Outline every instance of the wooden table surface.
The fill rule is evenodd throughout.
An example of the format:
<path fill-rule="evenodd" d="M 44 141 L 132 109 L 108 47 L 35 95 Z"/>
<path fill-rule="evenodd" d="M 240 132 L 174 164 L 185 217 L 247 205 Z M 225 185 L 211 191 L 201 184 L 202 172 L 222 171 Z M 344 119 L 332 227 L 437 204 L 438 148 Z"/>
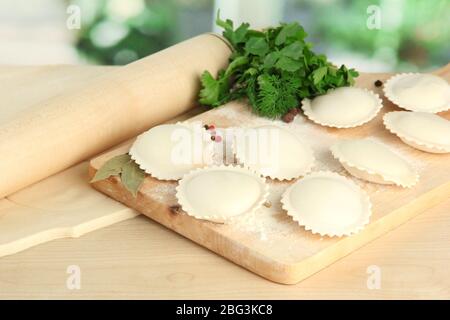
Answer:
<path fill-rule="evenodd" d="M 0 259 L 0 299 L 49 298 L 77 299 L 81 298 L 158 299 L 312 299 L 320 298 L 330 299 L 450 299 L 450 199 L 431 209 L 386 235 L 376 240 L 320 272 L 296 285 L 281 285 L 270 282 L 224 259 L 184 238 L 143 216 L 119 223 L 75 239 L 63 239 L 50 242 Z M 71 290 L 67 288 L 68 266 L 79 266 L 81 273 L 80 289 Z M 373 265 L 378 266 L 381 273 L 381 289 L 368 289 L 367 282 L 370 275 L 366 271 Z"/>
<path fill-rule="evenodd" d="M 281 285 L 270 282 L 236 265 L 142 216 L 93 232 L 77 239 L 62 239 L 38 246 L 17 254 L 0 259 L 0 298 L 88 298 L 215 299 L 314 299 L 319 298 L 350 299 L 393 298 L 404 299 L 415 298 L 450 299 L 450 200 L 426 212 L 383 237 L 378 239 L 297 285 Z M 66 284 L 68 276 L 66 272 L 69 265 L 79 265 L 81 272 L 81 290 L 68 290 Z M 367 267 L 377 265 L 381 271 L 381 289 L 367 289 Z"/>

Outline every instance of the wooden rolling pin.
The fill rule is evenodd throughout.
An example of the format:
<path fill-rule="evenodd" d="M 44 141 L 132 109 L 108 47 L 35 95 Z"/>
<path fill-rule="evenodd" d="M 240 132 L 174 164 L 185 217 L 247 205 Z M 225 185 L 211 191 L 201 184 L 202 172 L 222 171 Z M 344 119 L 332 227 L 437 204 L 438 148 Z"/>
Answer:
<path fill-rule="evenodd" d="M 178 44 L 128 65 L 89 80 L 80 88 L 41 102 L 26 112 L 21 113 L 14 119 L 0 126 L 0 173 L 0 198 L 60 171 L 136 135 L 154 125 L 174 117 L 186 111 L 195 105 L 199 88 L 199 77 L 204 70 L 208 70 L 214 74 L 220 69 L 226 66 L 231 50 L 223 39 L 213 34 L 203 34 Z"/>

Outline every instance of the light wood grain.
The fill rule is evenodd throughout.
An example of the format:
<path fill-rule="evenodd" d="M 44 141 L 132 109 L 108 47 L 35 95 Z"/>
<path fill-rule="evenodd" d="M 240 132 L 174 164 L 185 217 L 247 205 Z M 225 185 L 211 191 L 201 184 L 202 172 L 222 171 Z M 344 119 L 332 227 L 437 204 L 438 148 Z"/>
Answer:
<path fill-rule="evenodd" d="M 287 286 L 268 281 L 236 265 L 143 216 L 122 222 L 75 239 L 62 239 L 41 245 L 20 253 L 0 259 L 0 298 L 126 299 L 450 299 L 450 274 L 448 270 L 450 263 L 450 200 L 413 219 L 395 230 L 358 250 L 298 284 Z M 81 290 L 69 290 L 66 286 L 67 275 L 66 270 L 69 265 L 78 265 L 81 269 Z M 365 270 L 373 264 L 381 268 L 381 290 L 369 290 L 366 285 L 368 275 Z"/>
<path fill-rule="evenodd" d="M 407 157 L 417 169 L 421 177 L 420 183 L 411 189 L 373 184 L 354 179 L 370 195 L 373 206 L 373 213 L 370 224 L 361 232 L 350 237 L 337 238 L 321 237 L 304 230 L 286 216 L 278 204 L 280 194 L 271 200 L 273 204 L 271 209 L 262 208 L 255 222 L 271 216 L 270 227 L 271 234 L 263 237 L 258 232 L 243 230 L 234 224 L 224 225 L 201 221 L 172 209 L 176 202 L 174 195 L 175 182 L 165 182 L 147 177 L 136 199 L 123 187 L 116 176 L 93 184 L 100 191 L 148 216 L 171 229 L 242 266 L 272 281 L 287 284 L 296 283 L 310 276 L 365 244 L 397 227 L 425 210 L 450 197 L 450 154 L 438 155 L 425 153 L 407 146 L 385 129 L 382 123 L 383 114 L 396 108 L 385 100 L 383 111 L 372 121 L 364 126 L 348 129 L 329 129 L 309 124 L 306 120 L 296 119 L 301 122 L 291 124 L 291 129 L 302 129 L 303 133 L 299 134 L 299 138 L 310 143 L 320 164 L 320 168 L 347 174 L 329 155 L 329 146 L 338 140 L 366 136 L 374 137 L 393 147 Z M 204 123 L 213 123 L 219 127 L 256 125 L 262 120 L 253 115 L 245 104 L 233 102 L 193 118 Z M 375 80 L 386 80 L 391 74 L 362 74 L 357 81 L 357 86 L 379 91 L 374 85 Z M 91 176 L 107 160 L 116 155 L 126 153 L 130 145 L 114 150 L 91 161 Z M 446 78 L 450 78 L 450 65 L 436 73 Z M 271 181 L 270 185 L 274 188 L 286 187 L 290 184 Z M 450 117 L 450 112 L 441 114 L 445 117 Z"/>
<path fill-rule="evenodd" d="M 152 126 L 168 120 L 190 110 L 196 105 L 199 87 L 199 78 L 204 69 L 208 69 L 214 74 L 226 65 L 231 52 L 228 44 L 221 37 L 210 34 L 202 34 L 174 45 L 163 50 L 87 81 L 83 85 L 63 94 L 54 96 L 36 104 L 35 108 L 19 114 L 12 120 L 0 125 L 0 152 L 3 156 L 0 166 L 3 178 L 0 182 L 0 198 L 9 195 L 31 184 L 68 168 L 124 141 L 137 135 Z"/>
<path fill-rule="evenodd" d="M 67 237 L 78 237 L 84 234 L 121 221 L 132 218 L 138 215 L 136 211 L 126 207 L 119 203 L 112 202 L 107 197 L 93 193 L 88 184 L 89 179 L 86 173 L 88 165 L 84 162 L 71 168 L 24 189 L 0 201 L 0 257 L 16 253 L 30 247 L 56 239 Z"/>
<path fill-rule="evenodd" d="M 34 184 L 0 200 L 0 257 L 16 253 L 36 245 L 56 239 L 67 237 L 78 237 L 84 234 L 118 222 L 135 217 L 139 213 L 95 191 L 89 186 L 88 167 L 87 162 L 83 162 L 59 173 Z M 0 67 L 0 95 L 3 106 L 0 111 L 0 124 L 7 122 L 21 113 L 29 111 L 37 106 L 39 102 L 71 91 L 84 86 L 87 81 L 118 68 L 105 66 L 84 66 L 55 65 L 51 66 L 21 67 Z M 195 108 L 180 117 L 184 119 L 197 114 L 205 110 L 199 108 Z"/>
<path fill-rule="evenodd" d="M 34 108 L 39 107 L 39 103 L 53 97 L 67 93 L 85 85 L 87 81 L 111 71 L 115 70 L 119 67 L 107 66 L 85 66 L 63 65 L 43 66 L 0 66 L 0 92 L 1 96 L 0 119 L 0 125 L 9 122 L 22 112 L 28 112 Z"/>
<path fill-rule="evenodd" d="M 213 299 L 318 299 L 450 299 L 450 274 L 447 269 L 450 264 L 450 199 L 444 203 L 426 211 L 393 231 L 358 250 L 298 284 L 290 286 L 279 285 L 265 280 L 193 243 L 143 216 L 122 222 L 76 239 L 61 239 L 32 248 L 20 253 L 0 259 L 0 299 L 47 298 L 77 299 L 82 298 L 190 299 L 194 298 Z M 66 286 L 67 275 L 66 270 L 68 265 L 80 265 L 82 273 L 82 290 L 68 290 Z M 380 266 L 382 273 L 382 286 L 380 290 L 370 290 L 366 288 L 367 267 L 374 264 Z M 0 67 L 0 77 L 5 72 L 18 74 L 35 73 L 36 67 Z M 21 81 L 8 77 L 9 81 Z M 18 85 L 12 89 L 25 88 Z"/>
<path fill-rule="evenodd" d="M 22 190 L 5 199 L 0 199 L 0 256 L 10 255 L 36 245 L 60 238 L 67 237 L 77 237 L 89 232 L 114 223 L 135 217 L 138 213 L 118 203 L 113 203 L 106 197 L 93 193 L 88 184 L 87 163 L 84 162 L 46 179 Z M 6 123 L 21 113 L 29 111 L 37 106 L 42 101 L 71 91 L 83 86 L 89 80 L 116 69 L 118 67 L 102 66 L 53 65 L 24 67 L 18 66 L 6 66 L 0 67 L 0 93 L 2 104 L 0 115 L 0 123 Z"/>

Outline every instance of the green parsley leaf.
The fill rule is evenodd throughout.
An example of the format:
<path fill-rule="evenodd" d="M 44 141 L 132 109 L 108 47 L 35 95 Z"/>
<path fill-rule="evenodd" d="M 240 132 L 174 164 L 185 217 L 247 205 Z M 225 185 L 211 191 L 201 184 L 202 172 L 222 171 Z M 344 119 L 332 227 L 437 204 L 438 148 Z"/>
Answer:
<path fill-rule="evenodd" d="M 232 60 L 232 61 L 229 65 L 227 69 L 226 68 L 225 77 L 226 77 L 230 76 L 237 68 L 248 63 L 248 58 L 245 56 L 240 56 Z"/>
<path fill-rule="evenodd" d="M 264 60 L 264 68 L 268 69 L 273 67 L 277 61 L 280 58 L 281 54 L 277 50 L 266 55 L 265 59 Z"/>
<path fill-rule="evenodd" d="M 290 72 L 294 72 L 300 69 L 301 65 L 302 65 L 301 62 L 285 56 L 284 56 L 280 58 L 275 65 L 275 66 L 281 70 L 284 70 Z"/>
<path fill-rule="evenodd" d="M 265 39 L 261 37 L 252 37 L 246 42 L 245 47 L 245 51 L 249 54 L 251 54 L 256 55 L 261 57 L 265 55 L 268 51 L 269 47 Z"/>
<path fill-rule="evenodd" d="M 234 35 L 232 37 L 232 42 L 235 45 L 245 42 L 247 36 L 248 30 L 250 25 L 247 23 L 242 23 L 236 30 L 234 33 Z"/>
<path fill-rule="evenodd" d="M 289 24 L 284 24 L 281 30 L 278 34 L 275 39 L 275 44 L 279 46 L 283 44 L 291 38 L 302 41 L 307 35 L 303 28 L 298 23 L 294 22 Z"/>
<path fill-rule="evenodd" d="M 327 73 L 328 69 L 325 65 L 325 67 L 321 67 L 315 70 L 314 71 L 312 74 L 313 78 L 313 82 L 314 84 L 318 84 L 325 76 Z"/>
<path fill-rule="evenodd" d="M 201 104 L 206 105 L 216 106 L 220 105 L 220 101 L 225 97 L 223 96 L 227 94 L 228 88 L 228 77 L 223 77 L 225 76 L 220 77 L 216 80 L 208 71 L 204 71 L 201 77 L 202 88 L 199 95 L 200 96 L 199 101 Z"/>
<path fill-rule="evenodd" d="M 304 45 L 301 41 L 296 41 L 291 44 L 285 47 L 281 50 L 281 54 L 284 56 L 294 59 L 298 59 L 303 55 L 303 51 Z"/>
<path fill-rule="evenodd" d="M 216 20 L 216 25 L 217 25 L 224 29 L 223 36 L 227 39 L 229 40 L 233 47 L 237 44 L 233 41 L 234 36 L 233 23 L 234 22 L 228 19 L 224 21 L 225 20 L 220 19 L 220 10 L 218 10 Z"/>
<path fill-rule="evenodd" d="M 225 21 L 220 18 L 220 10 L 217 11 L 216 21 L 216 25 L 222 28 L 226 31 L 234 32 L 233 31 L 233 21 L 232 21 L 228 19 Z"/>
<path fill-rule="evenodd" d="M 298 106 L 301 99 L 314 97 L 325 93 L 331 89 L 344 86 L 352 85 L 358 74 L 354 69 L 348 69 L 344 66 L 337 67 L 328 61 L 326 56 L 312 51 L 312 44 L 305 41 L 307 35 L 302 26 L 296 22 L 268 28 L 262 31 L 250 29 L 248 24 L 244 23 L 235 29 L 231 20 L 221 20 L 218 12 L 216 23 L 224 29 L 223 36 L 230 42 L 234 49 L 230 57 L 230 63 L 226 70 L 221 70 L 215 79 L 207 70 L 200 77 L 202 87 L 199 94 L 199 101 L 205 105 L 216 107 L 229 101 L 246 97 L 253 110 L 260 115 L 273 118 L 282 116 L 292 108 Z"/>

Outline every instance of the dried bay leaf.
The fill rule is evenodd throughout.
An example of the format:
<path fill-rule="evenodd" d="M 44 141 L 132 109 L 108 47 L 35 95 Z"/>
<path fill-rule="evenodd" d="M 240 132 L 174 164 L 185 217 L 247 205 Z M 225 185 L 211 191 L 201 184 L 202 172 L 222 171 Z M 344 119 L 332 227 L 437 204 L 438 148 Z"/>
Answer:
<path fill-rule="evenodd" d="M 122 171 L 123 166 L 127 163 L 131 161 L 131 158 L 129 154 L 123 154 L 112 158 L 106 162 L 105 163 L 96 173 L 95 175 L 90 182 L 94 182 L 106 179 L 110 177 L 111 176 L 119 175 Z"/>
<path fill-rule="evenodd" d="M 121 176 L 121 180 L 124 187 L 132 193 L 135 198 L 139 189 L 139 188 L 144 180 L 145 176 L 145 172 L 141 169 L 139 167 L 132 159 L 124 165 L 122 169 Z"/>

